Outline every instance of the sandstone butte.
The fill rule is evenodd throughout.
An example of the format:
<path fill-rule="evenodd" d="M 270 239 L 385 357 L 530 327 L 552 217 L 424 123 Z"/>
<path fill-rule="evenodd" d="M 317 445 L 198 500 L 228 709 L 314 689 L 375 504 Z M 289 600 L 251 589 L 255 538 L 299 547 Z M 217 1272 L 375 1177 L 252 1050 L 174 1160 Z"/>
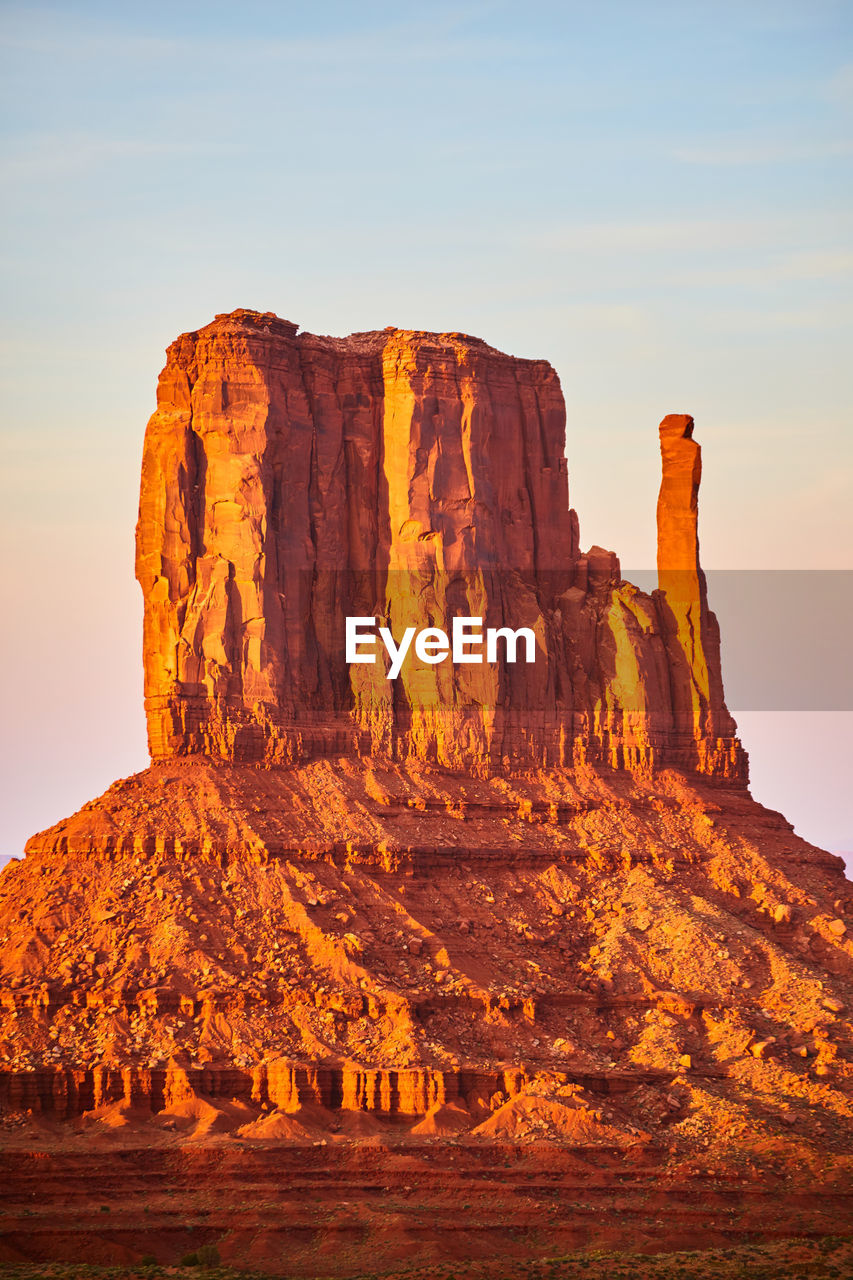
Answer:
<path fill-rule="evenodd" d="M 395 1273 L 440 1259 L 502 1256 L 501 1266 L 593 1245 L 647 1251 L 851 1233 L 851 998 L 853 895 L 839 859 L 812 846 L 749 795 L 747 759 L 724 701 L 718 631 L 698 558 L 700 452 L 689 416 L 669 415 L 660 425 L 662 480 L 657 513 L 659 589 L 647 595 L 622 579 L 617 556 L 596 546 L 583 553 L 567 490 L 564 405 L 556 372 L 545 362 L 511 359 L 471 336 L 386 330 L 339 339 L 305 334 L 273 315 L 237 310 L 171 345 L 145 441 L 137 541 L 151 766 L 36 837 L 0 877 L 0 1148 L 8 1187 L 0 1224 L 0 1262 L 91 1259 L 128 1266 L 151 1252 L 167 1263 L 204 1243 L 233 1264 L 308 1276 Z M 345 616 L 373 616 L 390 627 L 447 626 L 455 615 L 535 630 L 536 663 L 405 665 L 399 679 L 344 661 Z"/>

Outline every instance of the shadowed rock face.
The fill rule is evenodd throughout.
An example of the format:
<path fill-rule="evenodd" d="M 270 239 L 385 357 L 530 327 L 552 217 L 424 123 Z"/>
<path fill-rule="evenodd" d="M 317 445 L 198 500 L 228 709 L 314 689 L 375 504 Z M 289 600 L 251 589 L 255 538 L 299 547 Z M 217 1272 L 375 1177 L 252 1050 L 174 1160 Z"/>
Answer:
<path fill-rule="evenodd" d="M 565 455 L 565 410 L 557 375 L 547 362 L 516 360 L 464 335 L 386 330 L 337 339 L 305 334 L 273 315 L 236 311 L 171 345 L 145 441 L 136 569 L 145 599 L 145 685 L 150 747 L 153 758 L 198 753 L 231 760 L 285 762 L 319 753 L 376 752 L 486 771 L 508 759 L 543 764 L 673 762 L 731 776 L 746 767 L 722 698 L 717 634 L 698 565 L 696 522 L 699 456 L 687 418 L 667 418 L 661 428 L 664 470 L 659 512 L 661 566 L 668 602 L 621 581 L 617 557 L 599 548 L 579 554 L 576 516 L 570 511 Z M 536 661 L 474 665 L 427 665 L 410 655 L 397 682 L 386 679 L 381 647 L 375 665 L 346 665 L 343 627 L 347 615 L 373 617 L 399 638 L 407 626 L 450 628 L 453 615 L 482 617 L 486 626 L 530 627 L 536 635 Z"/>

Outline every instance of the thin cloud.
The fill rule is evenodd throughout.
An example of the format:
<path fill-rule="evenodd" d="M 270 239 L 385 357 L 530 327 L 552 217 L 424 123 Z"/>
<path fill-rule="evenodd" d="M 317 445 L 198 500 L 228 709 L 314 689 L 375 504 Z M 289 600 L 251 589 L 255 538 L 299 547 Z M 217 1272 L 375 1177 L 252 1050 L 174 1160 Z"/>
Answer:
<path fill-rule="evenodd" d="M 853 140 L 838 139 L 824 142 L 779 143 L 758 141 L 743 143 L 734 142 L 708 146 L 677 147 L 672 153 L 674 159 L 685 164 L 716 167 L 750 167 L 766 165 L 804 163 L 853 155 Z"/>
<path fill-rule="evenodd" d="M 529 233 L 534 243 L 556 252 L 613 253 L 635 253 L 722 250 L 760 248 L 804 237 L 800 220 L 781 218 L 774 220 L 751 218 L 747 219 L 671 219 L 570 224 L 533 230 Z"/>
<path fill-rule="evenodd" d="M 580 302 L 560 304 L 555 310 L 561 322 L 571 328 L 592 329 L 608 331 L 619 330 L 639 334 L 648 332 L 650 321 L 649 312 L 647 308 L 629 303 L 601 303 Z"/>
<path fill-rule="evenodd" d="M 709 328 L 730 333 L 762 334 L 792 332 L 824 332 L 846 330 L 853 322 L 853 304 L 841 302 L 827 302 L 817 305 L 781 308 L 768 307 L 759 309 L 746 307 L 705 310 L 703 319 Z"/>
<path fill-rule="evenodd" d="M 744 280 L 753 275 L 790 279 L 826 278 L 850 270 L 849 220 L 829 210 L 746 218 L 671 218 L 598 222 L 569 222 L 496 229 L 481 234 L 480 240 L 487 238 L 496 247 L 573 259 L 581 271 L 586 263 L 598 273 L 617 263 L 620 271 L 639 269 L 661 254 L 658 270 L 666 274 L 668 267 L 678 270 L 678 278 L 685 282 L 684 267 L 692 269 L 691 280 L 719 279 L 721 270 Z"/>
<path fill-rule="evenodd" d="M 853 250 L 844 248 L 838 249 L 811 251 L 794 254 L 786 261 L 779 264 L 777 270 L 778 279 L 802 279 L 831 278 L 853 272 Z"/>
<path fill-rule="evenodd" d="M 490 16 L 504 6 L 491 0 L 464 6 L 436 6 L 428 13 L 365 25 L 350 30 L 282 36 L 269 32 L 261 37 L 248 30 L 223 39 L 196 32 L 191 36 L 163 37 L 131 31 L 122 27 L 84 26 L 56 10 L 17 9 L 7 12 L 0 34 L 0 48 L 9 53 L 28 53 L 66 61 L 198 58 L 200 54 L 230 62 L 247 58 L 258 61 L 329 65 L 386 61 L 391 57 L 412 62 L 464 57 L 479 62 L 520 54 L 523 41 L 486 33 L 485 27 Z"/>
<path fill-rule="evenodd" d="M 13 183 L 35 179 L 52 178 L 85 171 L 127 160 L 135 161 L 166 156 L 213 155 L 235 149 L 227 144 L 203 144 L 162 139 L 125 139 L 83 134 L 53 134 L 14 142 L 0 150 L 0 179 Z"/>
<path fill-rule="evenodd" d="M 853 249 L 839 247 L 831 249 L 808 251 L 798 251 L 776 256 L 764 262 L 740 266 L 725 267 L 717 265 L 712 269 L 694 270 L 680 277 L 682 284 L 697 285 L 713 284 L 719 286 L 735 285 L 766 286 L 801 281 L 833 280 L 853 273 Z"/>
<path fill-rule="evenodd" d="M 827 84 L 825 96 L 832 101 L 844 104 L 853 104 L 853 62 L 841 67 L 830 79 Z"/>
<path fill-rule="evenodd" d="M 133 58 L 143 57 L 151 59 L 186 52 L 186 43 L 172 38 L 128 33 L 120 30 L 104 31 L 92 26 L 85 28 L 79 20 L 70 21 L 69 16 L 52 9 L 28 9 L 7 9 L 0 27 L 0 48 L 7 54 L 31 54 L 68 59 Z"/>

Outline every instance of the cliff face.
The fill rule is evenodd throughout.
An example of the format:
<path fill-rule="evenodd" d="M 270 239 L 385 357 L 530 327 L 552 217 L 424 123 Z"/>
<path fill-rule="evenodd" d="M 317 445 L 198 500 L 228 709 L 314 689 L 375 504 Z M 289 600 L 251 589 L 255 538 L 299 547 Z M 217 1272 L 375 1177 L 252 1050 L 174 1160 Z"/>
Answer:
<path fill-rule="evenodd" d="M 535 1258 L 566 1253 L 548 1222 L 596 1245 L 623 1219 L 633 1253 L 655 1239 L 754 1237 L 761 1188 L 774 1239 L 812 1205 L 809 1232 L 849 1229 L 853 1069 L 853 892 L 839 860 L 798 838 L 783 817 L 753 802 L 721 687 L 718 636 L 697 557 L 698 450 L 688 417 L 663 420 L 658 589 L 648 596 L 622 580 L 616 556 L 597 547 L 581 555 L 568 505 L 562 396 L 548 364 L 515 361 L 470 338 L 384 331 L 340 340 L 307 336 L 271 316 L 237 312 L 172 345 L 145 445 L 137 568 L 145 599 L 145 672 L 153 764 L 29 841 L 26 856 L 0 873 L 0 1152 L 48 1206 L 0 1225 L 0 1259 L 103 1257 L 136 1264 L 150 1240 L 174 1262 L 203 1239 L 240 1265 L 259 1263 L 256 1224 L 235 1235 L 233 1211 L 209 1217 L 231 1175 L 245 1221 L 245 1185 L 306 1185 L 314 1199 L 327 1143 L 339 1202 L 368 1204 L 364 1271 L 374 1271 L 379 1208 L 410 1243 L 432 1212 L 438 1139 L 452 1137 L 441 1204 L 468 1209 L 472 1185 L 488 1194 L 502 1261 L 525 1162 L 548 1199 L 536 1216 Z M 537 661 L 472 665 L 406 661 L 394 682 L 379 665 L 346 665 L 345 616 L 375 617 L 393 632 L 468 616 L 533 631 Z M 111 1253 L 77 1206 L 85 1178 L 123 1193 Z M 277 1265 L 317 1212 L 275 1192 L 290 1218 L 267 1255 Z M 341 1238 L 351 1262 L 352 1217 L 305 1255 L 304 1275 L 325 1271 Z M 390 1168 L 412 1206 L 409 1220 L 388 1200 Z M 697 1206 L 697 1178 L 713 1177 L 717 1207 Z M 148 1212 L 147 1168 L 170 1220 Z M 376 1183 L 340 1170 L 377 1157 Z M 81 1163 L 45 1161 L 49 1142 Z M 434 1215 L 446 1262 L 447 1219 Z M 127 1209 L 128 1179 L 142 1191 Z"/>
<path fill-rule="evenodd" d="M 556 373 L 546 362 L 513 360 L 471 337 L 386 330 L 337 339 L 304 334 L 274 316 L 238 311 L 171 345 L 145 440 L 136 569 L 145 599 L 145 685 L 150 747 L 153 758 L 199 753 L 237 761 L 286 762 L 319 753 L 376 752 L 487 772 L 506 759 L 543 764 L 673 762 L 731 776 L 746 767 L 723 701 L 715 623 L 707 608 L 695 536 L 696 487 L 683 484 L 683 445 L 694 443 L 667 428 L 661 501 L 664 559 L 674 529 L 694 529 L 686 601 L 646 595 L 620 580 L 618 559 L 598 548 L 580 555 L 576 519 L 570 511 L 565 456 L 565 410 Z M 388 680 L 380 646 L 375 666 L 345 663 L 345 617 L 372 617 L 398 640 L 408 626 L 450 629 L 453 616 L 482 617 L 485 626 L 529 627 L 536 636 L 536 662 L 431 665 L 409 655 L 397 681 Z"/>
<path fill-rule="evenodd" d="M 681 726 L 691 726 L 701 756 L 707 744 L 734 732 L 735 726 L 725 706 L 720 663 L 720 636 L 716 618 L 708 607 L 706 583 L 699 561 L 698 516 L 698 494 L 701 477 L 701 448 L 692 437 L 694 422 L 688 415 L 668 415 L 660 425 L 662 479 L 657 508 L 657 552 L 659 591 L 659 612 L 671 673 L 671 694 L 674 718 Z"/>

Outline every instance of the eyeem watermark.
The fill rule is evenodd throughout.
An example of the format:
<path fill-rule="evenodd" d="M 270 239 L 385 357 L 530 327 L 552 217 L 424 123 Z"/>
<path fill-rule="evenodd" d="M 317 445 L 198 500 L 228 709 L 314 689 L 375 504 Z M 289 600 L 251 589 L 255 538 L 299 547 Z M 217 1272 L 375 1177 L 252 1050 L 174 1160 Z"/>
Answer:
<path fill-rule="evenodd" d="M 498 659 L 498 643 L 502 640 L 505 660 L 514 664 L 518 659 L 519 642 L 523 642 L 524 660 L 528 663 L 535 663 L 536 642 L 533 630 L 524 626 L 516 630 L 506 627 L 483 629 L 481 617 L 454 617 L 451 638 L 442 628 L 424 628 L 419 631 L 413 626 L 406 628 L 398 645 L 388 627 L 379 627 L 377 634 L 375 617 L 346 617 L 346 663 L 374 664 L 376 660 L 376 641 L 381 640 L 390 659 L 390 666 L 385 676 L 392 681 L 398 677 L 413 640 L 415 655 L 424 663 L 436 665 L 450 657 L 454 664 L 496 663 Z"/>

